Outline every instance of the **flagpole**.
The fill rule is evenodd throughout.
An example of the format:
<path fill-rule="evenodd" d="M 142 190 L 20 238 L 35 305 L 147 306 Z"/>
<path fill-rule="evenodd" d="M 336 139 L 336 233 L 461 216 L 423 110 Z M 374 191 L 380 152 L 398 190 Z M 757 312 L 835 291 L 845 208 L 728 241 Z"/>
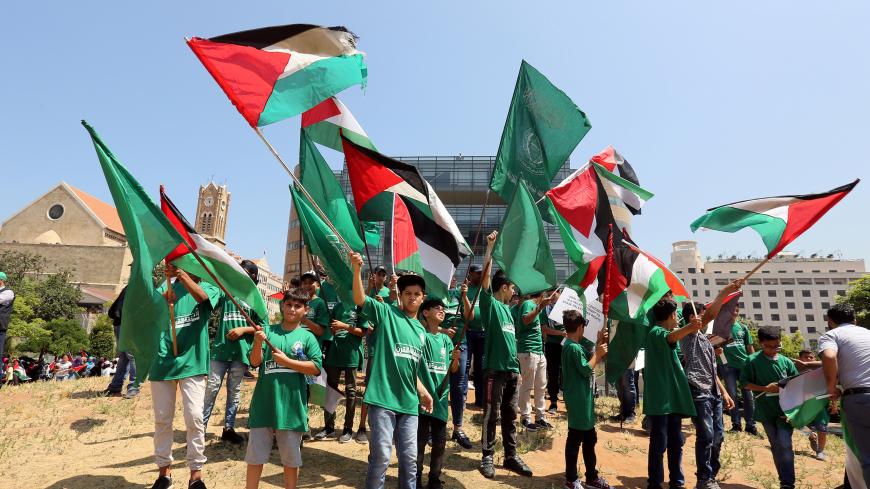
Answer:
<path fill-rule="evenodd" d="M 189 251 L 204 269 L 215 283 L 237 308 L 251 327 L 253 327 L 257 332 L 262 331 L 262 327 L 255 323 L 251 317 L 247 313 L 244 309 L 211 270 L 198 253 L 184 240 L 183 242 Z M 263 340 L 270 348 L 274 352 L 278 351 L 267 338 Z"/>
<path fill-rule="evenodd" d="M 746 281 L 754 274 L 763 266 L 769 262 L 775 255 L 773 256 L 769 256 L 764 260 L 762 261 L 749 272 L 743 279 L 744 283 Z"/>
<path fill-rule="evenodd" d="M 326 215 L 293 172 L 289 168 L 272 144 L 268 141 L 259 127 L 252 126 L 252 128 L 268 148 L 273 155 L 278 161 L 286 172 L 292 179 L 298 188 L 306 197 L 311 203 L 313 207 L 346 249 L 352 251 L 353 250 L 337 230 L 331 221 Z"/>
<path fill-rule="evenodd" d="M 371 261 L 371 257 L 370 257 L 368 244 L 365 238 L 365 231 L 363 226 L 362 221 L 358 221 L 360 230 L 361 236 L 363 240 L 365 253 L 369 269 L 370 276 L 374 271 Z"/>
<path fill-rule="evenodd" d="M 486 209 L 487 209 L 491 191 L 488 187 L 486 194 L 484 204 L 481 210 L 481 213 L 475 236 L 474 242 L 472 246 L 472 255 L 469 256 L 469 260 L 465 275 L 466 280 L 469 275 L 474 256 L 473 251 L 477 246 L 479 241 L 480 233 L 482 226 L 485 214 Z"/>
<path fill-rule="evenodd" d="M 178 351 L 176 330 L 175 313 L 174 308 L 175 296 L 172 287 L 171 276 L 168 268 L 169 262 L 164 259 L 164 268 L 167 281 L 166 297 L 168 303 L 171 332 L 172 343 L 174 356 L 178 357 Z"/>

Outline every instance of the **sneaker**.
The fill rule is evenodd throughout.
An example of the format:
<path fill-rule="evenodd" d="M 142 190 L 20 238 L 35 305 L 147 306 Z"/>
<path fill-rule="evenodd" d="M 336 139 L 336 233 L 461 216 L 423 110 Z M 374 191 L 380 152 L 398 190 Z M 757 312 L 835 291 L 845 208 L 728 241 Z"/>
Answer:
<path fill-rule="evenodd" d="M 198 480 L 189 482 L 188 489 L 207 489 L 205 484 L 204 483 L 201 479 Z"/>
<path fill-rule="evenodd" d="M 431 449 L 432 445 L 432 433 L 429 433 L 428 437 L 427 435 L 426 438 L 426 445 L 428 445 Z"/>
<path fill-rule="evenodd" d="M 536 432 L 538 430 L 538 426 L 537 425 L 526 420 L 523 420 L 521 423 L 527 432 L 532 433 Z"/>
<path fill-rule="evenodd" d="M 634 424 L 638 421 L 637 420 L 635 415 L 630 415 L 622 420 L 622 424 Z"/>
<path fill-rule="evenodd" d="M 578 477 L 575 481 L 571 482 L 566 481 L 564 485 L 563 486 L 564 489 L 584 489 L 584 487 Z"/>
<path fill-rule="evenodd" d="M 336 438 L 336 431 L 331 428 L 325 428 L 314 435 L 314 440 L 320 441 L 324 440 L 328 438 Z"/>
<path fill-rule="evenodd" d="M 696 484 L 696 489 L 720 489 L 718 482 L 714 479 L 708 479 L 706 480 L 698 480 Z"/>
<path fill-rule="evenodd" d="M 353 434 L 352 430 L 348 429 L 345 429 L 342 433 L 338 440 L 339 443 L 346 443 L 350 442 L 353 438 Z"/>
<path fill-rule="evenodd" d="M 123 397 L 123 395 L 121 391 L 112 391 L 108 389 L 107 389 L 103 391 L 102 390 L 101 395 L 105 397 Z"/>
<path fill-rule="evenodd" d="M 307 431 L 302 434 L 301 440 L 303 443 L 311 440 L 311 436 L 310 431 Z"/>
<path fill-rule="evenodd" d="M 492 456 L 484 457 L 481 461 L 479 468 L 480 473 L 486 478 L 491 479 L 495 477 L 495 473 Z"/>
<path fill-rule="evenodd" d="M 139 396 L 139 390 L 135 389 L 133 390 L 128 390 L 127 393 L 122 396 L 126 399 L 133 399 Z"/>
<path fill-rule="evenodd" d="M 357 431 L 354 437 L 354 440 L 358 443 L 363 444 L 367 444 L 368 442 L 367 431 L 364 429 L 362 429 Z"/>
<path fill-rule="evenodd" d="M 753 427 L 746 427 L 745 432 L 755 437 L 762 437 L 762 435 L 760 434 L 755 426 L 751 426 Z"/>
<path fill-rule="evenodd" d="M 475 386 L 473 381 L 469 381 L 467 385 L 467 390 L 475 390 Z"/>
<path fill-rule="evenodd" d="M 651 421 L 646 415 L 642 420 L 641 425 L 642 429 L 647 432 L 650 430 L 651 425 Z"/>
<path fill-rule="evenodd" d="M 594 481 L 588 481 L 585 483 L 587 488 L 606 489 L 612 489 L 612 487 L 604 478 L 599 476 Z"/>
<path fill-rule="evenodd" d="M 809 440 L 810 446 L 813 452 L 817 453 L 820 452 L 819 447 L 818 441 L 818 437 L 817 433 L 813 432 L 812 431 L 809 435 Z"/>
<path fill-rule="evenodd" d="M 551 415 L 551 416 L 555 416 L 557 414 L 558 410 L 557 405 L 555 404 L 550 404 L 549 409 L 548 407 L 547 413 Z"/>
<path fill-rule="evenodd" d="M 221 440 L 237 445 L 243 445 L 244 441 L 243 437 L 236 433 L 233 428 L 224 428 L 221 436 Z"/>
<path fill-rule="evenodd" d="M 543 419 L 538 419 L 535 424 L 536 424 L 539 429 L 552 429 L 553 425 L 548 422 L 545 419 L 541 418 Z"/>
<path fill-rule="evenodd" d="M 523 476 L 530 477 L 533 475 L 531 468 L 520 458 L 517 456 L 515 456 L 510 458 L 506 458 L 504 462 L 504 468 L 511 471 Z"/>
<path fill-rule="evenodd" d="M 473 445 L 471 441 L 465 433 L 460 429 L 455 429 L 451 438 L 451 440 L 455 442 L 460 446 L 465 449 L 472 449 Z"/>
<path fill-rule="evenodd" d="M 171 489 L 173 485 L 172 477 L 168 476 L 159 476 L 150 489 Z"/>
<path fill-rule="evenodd" d="M 738 433 L 743 431 L 742 427 L 737 425 L 734 425 L 730 430 L 731 432 Z"/>
<path fill-rule="evenodd" d="M 816 459 L 824 462 L 828 460 L 828 458 L 824 451 L 817 451 L 815 457 Z"/>

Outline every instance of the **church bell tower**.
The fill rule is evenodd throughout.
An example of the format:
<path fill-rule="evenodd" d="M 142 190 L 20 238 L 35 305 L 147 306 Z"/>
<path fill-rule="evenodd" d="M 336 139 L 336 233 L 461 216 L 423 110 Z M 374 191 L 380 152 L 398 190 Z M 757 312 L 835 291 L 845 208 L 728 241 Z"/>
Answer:
<path fill-rule="evenodd" d="M 200 187 L 196 215 L 195 229 L 207 239 L 223 248 L 226 244 L 225 235 L 228 213 L 231 195 L 228 191 L 226 185 L 217 186 L 214 182 L 210 182 L 206 185 Z"/>

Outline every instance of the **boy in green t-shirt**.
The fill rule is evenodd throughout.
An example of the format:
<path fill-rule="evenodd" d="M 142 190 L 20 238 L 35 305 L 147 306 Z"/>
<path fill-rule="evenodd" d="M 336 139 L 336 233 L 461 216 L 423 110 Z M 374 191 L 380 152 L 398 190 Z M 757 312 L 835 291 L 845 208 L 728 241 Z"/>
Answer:
<path fill-rule="evenodd" d="M 680 340 L 690 334 L 699 331 L 702 325 L 701 318 L 696 315 L 685 327 L 677 328 L 679 321 L 676 302 L 671 299 L 662 299 L 651 308 L 656 323 L 648 333 L 645 346 L 645 358 L 643 411 L 650 422 L 650 438 L 648 454 L 648 488 L 659 488 L 664 481 L 663 457 L 667 451 L 670 487 L 675 488 L 683 487 L 685 480 L 681 464 L 683 443 L 682 418 L 697 416 L 687 377 L 675 350 Z"/>
<path fill-rule="evenodd" d="M 426 329 L 426 337 L 422 350 L 422 356 L 418 372 L 419 379 L 433 399 L 433 408 L 430 414 L 420 408 L 419 415 L 417 437 L 417 487 L 422 487 L 423 460 L 427 441 L 431 437 L 432 444 L 429 476 L 427 489 L 441 489 L 444 483 L 439 479 L 443 465 L 447 436 L 448 402 L 448 373 L 455 373 L 459 368 L 460 349 L 454 347 L 451 338 L 439 329 L 445 318 L 445 307 L 441 299 L 426 299 L 420 307 L 423 323 Z"/>
<path fill-rule="evenodd" d="M 758 434 L 754 418 L 754 399 L 752 393 L 739 385 L 739 380 L 750 355 L 754 353 L 754 349 L 749 329 L 739 322 L 739 306 L 732 311 L 732 324 L 730 341 L 723 346 L 725 364 L 720 357 L 716 357 L 720 366 L 719 373 L 731 398 L 735 401 L 735 406 L 729 412 L 731 419 L 731 431 L 737 432 L 742 431 L 740 408 L 736 406 L 736 402 L 740 397 L 745 425 L 745 431 L 755 436 Z"/>
<path fill-rule="evenodd" d="M 582 489 L 586 487 L 605 489 L 612 488 L 605 479 L 599 476 L 595 451 L 597 436 L 595 428 L 595 416 L 593 391 L 594 387 L 594 369 L 606 358 L 608 346 L 607 330 L 603 327 L 599 332 L 596 345 L 583 337 L 586 323 L 579 311 L 569 309 L 563 313 L 563 323 L 567 336 L 562 351 L 561 365 L 565 377 L 572 380 L 565 383 L 563 395 L 568 414 L 568 434 L 565 447 L 566 475 L 565 489 Z M 585 486 L 579 480 L 577 467 L 578 455 L 582 443 L 586 481 Z"/>
<path fill-rule="evenodd" d="M 374 350 L 371 360 L 372 369 L 363 400 L 368 406 L 369 423 L 372 431 L 370 440 L 366 487 L 370 489 L 384 488 L 386 472 L 390 461 L 394 439 L 397 449 L 399 472 L 399 486 L 405 488 L 415 487 L 416 481 L 416 467 L 418 415 L 421 404 L 425 412 L 432 412 L 432 398 L 418 378 L 418 368 L 426 335 L 425 330 L 417 318 L 419 308 L 425 296 L 425 281 L 418 275 L 409 274 L 398 278 L 397 285 L 402 310 L 366 296 L 361 276 L 362 256 L 353 252 L 348 255 L 353 268 L 353 302 L 362 308 L 362 312 L 376 327 L 369 337 Z"/>
<path fill-rule="evenodd" d="M 522 426 L 531 433 L 539 429 L 552 428 L 545 415 L 545 391 L 547 384 L 547 361 L 544 355 L 540 313 L 555 300 L 555 294 L 548 294 L 538 293 L 517 305 L 514 310 L 515 314 L 514 321 L 517 333 L 517 353 L 521 377 L 518 399 Z M 531 421 L 532 402 L 531 397 L 533 389 L 535 402 L 535 423 Z"/>
<path fill-rule="evenodd" d="M 166 326 L 160 333 L 158 351 L 148 376 L 151 381 L 152 400 L 155 421 L 154 442 L 155 457 L 160 473 L 151 489 L 165 489 L 172 487 L 171 468 L 172 461 L 173 425 L 177 390 L 181 392 L 187 436 L 187 460 L 190 471 L 190 489 L 206 489 L 202 479 L 202 467 L 207 460 L 204 454 L 205 438 L 205 427 L 203 423 L 203 407 L 209 368 L 209 349 L 208 322 L 212 312 L 220 297 L 220 290 L 207 283 L 200 283 L 198 279 L 169 263 L 166 268 L 167 277 L 176 278 L 167 292 L 165 285 L 159 289 L 174 306 L 175 344 L 178 353 L 174 353 L 172 331 Z"/>
<path fill-rule="evenodd" d="M 758 330 L 758 339 L 762 350 L 752 355 L 743 370 L 741 380 L 749 391 L 764 393 L 756 400 L 754 418 L 762 424 L 770 444 L 775 466 L 779 477 L 781 489 L 793 489 L 796 481 L 792 443 L 793 428 L 787 421 L 779 403 L 780 382 L 790 377 L 798 375 L 797 367 L 790 359 L 778 353 L 781 343 L 781 333 L 778 327 L 765 326 Z"/>
<path fill-rule="evenodd" d="M 484 357 L 485 385 L 476 386 L 476 393 L 485 392 L 482 445 L 482 457 L 479 470 L 484 477 L 495 478 L 494 459 L 496 429 L 500 420 L 504 452 L 504 467 L 509 470 L 528 477 L 532 476 L 532 470 L 516 453 L 517 446 L 515 421 L 518 409 L 518 393 L 519 367 L 515 328 L 512 311 L 508 305 L 514 294 L 514 286 L 501 271 L 491 278 L 492 251 L 498 232 L 494 230 L 487 238 L 487 245 L 482 276 L 480 299 L 481 320 L 485 330 L 485 353 Z"/>
<path fill-rule="evenodd" d="M 277 443 L 284 470 L 284 488 L 296 488 L 299 469 L 302 465 L 301 454 L 302 434 L 308 430 L 307 377 L 319 375 L 321 367 L 321 353 L 316 337 L 299 325 L 308 311 L 309 294 L 299 288 L 287 290 L 281 302 L 282 323 L 269 326 L 255 334 L 249 357 L 250 366 L 260 369 L 250 406 L 248 424 L 250 432 L 245 459 L 247 464 L 246 489 L 257 489 L 262 474 L 263 466 L 270 458 L 273 436 Z M 267 338 L 276 349 L 264 348 L 264 342 Z"/>

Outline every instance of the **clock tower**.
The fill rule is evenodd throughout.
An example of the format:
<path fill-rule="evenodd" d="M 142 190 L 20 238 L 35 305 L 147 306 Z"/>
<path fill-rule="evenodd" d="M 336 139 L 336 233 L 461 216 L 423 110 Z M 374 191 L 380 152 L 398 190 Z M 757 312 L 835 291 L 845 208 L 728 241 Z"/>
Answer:
<path fill-rule="evenodd" d="M 206 185 L 200 187 L 196 215 L 195 229 L 208 240 L 222 247 L 226 245 L 225 235 L 229 204 L 231 195 L 228 191 L 226 185 L 217 186 L 214 182 L 210 182 Z"/>

